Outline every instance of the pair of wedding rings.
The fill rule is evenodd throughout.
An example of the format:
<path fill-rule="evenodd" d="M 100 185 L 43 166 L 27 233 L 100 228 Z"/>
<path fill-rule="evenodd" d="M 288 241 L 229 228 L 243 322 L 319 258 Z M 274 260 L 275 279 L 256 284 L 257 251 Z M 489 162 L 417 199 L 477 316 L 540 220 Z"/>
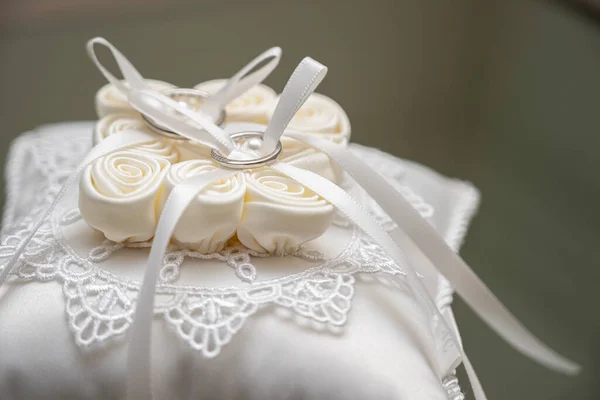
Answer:
<path fill-rule="evenodd" d="M 274 151 L 265 156 L 249 160 L 240 160 L 228 158 L 213 148 L 211 152 L 211 157 L 219 164 L 224 167 L 231 169 L 239 169 L 258 168 L 269 164 L 275 161 L 279 156 L 282 150 L 281 142 L 279 141 Z M 209 97 L 209 93 L 194 89 L 176 88 L 163 91 L 164 94 L 173 100 L 194 111 L 198 110 L 203 102 Z M 149 116 L 142 114 L 142 118 L 148 126 L 153 132 L 170 139 L 179 140 L 189 140 L 170 130 Z M 254 131 L 245 131 L 232 134 L 229 136 L 237 143 L 243 143 L 250 140 L 250 146 L 252 149 L 252 142 L 256 148 L 256 142 L 262 140 L 263 133 Z M 219 126 L 222 126 L 226 118 L 226 111 L 222 109 L 214 123 Z"/>

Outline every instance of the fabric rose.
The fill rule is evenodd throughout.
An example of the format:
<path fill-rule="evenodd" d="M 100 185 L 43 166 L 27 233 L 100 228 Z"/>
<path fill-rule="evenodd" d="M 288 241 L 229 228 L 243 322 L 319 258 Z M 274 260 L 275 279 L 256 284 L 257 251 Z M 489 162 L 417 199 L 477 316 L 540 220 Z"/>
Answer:
<path fill-rule="evenodd" d="M 96 161 L 85 169 L 80 182 L 79 201 L 79 207 L 84 220 L 92 227 L 102 232 L 108 239 L 118 242 L 129 241 L 134 242 L 150 240 L 154 235 L 159 215 L 156 210 L 157 198 L 162 186 L 163 179 L 169 167 L 169 163 L 166 159 L 139 151 L 125 150 L 110 154 Z"/>
<path fill-rule="evenodd" d="M 318 237 L 326 231 L 331 222 L 334 209 L 331 204 L 299 183 L 267 167 L 244 173 L 247 187 L 243 213 L 237 232 L 238 239 L 247 247 L 257 251 L 284 254 L 293 253 L 302 244 Z"/>
<path fill-rule="evenodd" d="M 328 138 L 338 143 L 347 144 L 350 138 L 350 124 L 348 116 L 340 105 L 329 97 L 317 93 L 313 93 L 299 110 L 289 124 L 287 129 L 308 133 L 318 134 L 322 137 Z M 267 119 L 270 121 L 273 115 L 278 99 L 273 100 L 267 112 Z"/>
<path fill-rule="evenodd" d="M 306 143 L 283 136 L 281 140 L 283 149 L 280 157 L 280 161 L 285 162 L 296 167 L 311 171 L 335 183 L 339 183 L 341 179 L 341 171 L 337 165 L 331 161 L 326 154 L 315 149 Z"/>
<path fill-rule="evenodd" d="M 226 122 L 250 122 L 264 124 L 267 122 L 266 115 L 271 103 L 277 96 L 276 92 L 268 86 L 262 84 L 258 84 L 231 102 L 226 107 L 226 111 L 227 115 Z M 212 94 L 216 93 L 220 89 L 225 85 L 226 80 L 222 79 L 217 79 L 204 82 L 195 86 L 196 89 Z"/>
<path fill-rule="evenodd" d="M 103 86 L 96 94 L 95 101 L 96 113 L 99 118 L 103 117 L 109 114 L 117 113 L 121 113 L 135 114 L 136 112 L 129 104 L 125 96 L 113 85 L 109 83 Z M 152 80 L 148 79 L 146 81 L 151 88 L 160 91 L 172 88 L 176 87 L 169 83 L 157 80 Z"/>
<path fill-rule="evenodd" d="M 94 143 L 96 144 L 110 135 L 127 130 L 136 130 L 149 131 L 144 121 L 138 116 L 134 114 L 110 114 L 100 119 L 96 124 L 94 134 Z M 135 147 L 130 150 L 145 152 L 166 159 L 170 164 L 177 163 L 180 159 L 180 152 L 178 147 L 174 140 L 166 139 L 157 139 L 156 141 Z"/>
<path fill-rule="evenodd" d="M 188 207 L 178 222 L 173 234 L 173 240 L 179 244 L 204 253 L 211 253 L 221 250 L 228 239 L 234 235 L 242 214 L 246 186 L 244 182 L 243 174 L 239 173 L 230 178 L 212 183 L 201 191 Z M 218 165 L 207 159 L 197 159 L 178 163 L 172 166 L 166 174 L 164 188 L 159 199 L 158 214 L 162 211 L 167 198 L 175 186 L 188 178 L 214 170 Z"/>
<path fill-rule="evenodd" d="M 175 143 L 180 155 L 180 161 L 184 161 L 200 159 L 211 159 L 211 148 L 209 147 L 193 141 L 184 140 L 180 140 Z"/>
<path fill-rule="evenodd" d="M 93 140 L 94 144 L 97 144 L 110 135 L 127 130 L 146 130 L 146 125 L 142 119 L 142 118 L 135 114 L 119 113 L 112 113 L 101 118 L 96 122 Z"/>

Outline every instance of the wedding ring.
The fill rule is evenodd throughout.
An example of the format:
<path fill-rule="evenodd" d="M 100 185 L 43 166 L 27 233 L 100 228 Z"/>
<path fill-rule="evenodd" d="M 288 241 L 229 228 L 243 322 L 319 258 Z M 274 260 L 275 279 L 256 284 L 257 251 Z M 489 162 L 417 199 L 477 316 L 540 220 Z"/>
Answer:
<path fill-rule="evenodd" d="M 211 156 L 217 163 L 226 168 L 233 169 L 247 169 L 258 168 L 269 164 L 276 160 L 281 153 L 282 149 L 281 141 L 278 141 L 277 145 L 274 151 L 265 156 L 249 160 L 239 160 L 227 158 L 215 149 L 211 150 Z M 239 142 L 241 138 L 247 140 L 258 139 L 262 139 L 264 134 L 261 132 L 238 132 L 230 135 L 231 139 Z"/>
<path fill-rule="evenodd" d="M 192 111 L 197 112 L 201 110 L 201 105 L 211 96 L 206 92 L 196 89 L 178 88 L 168 89 L 161 92 L 173 100 Z M 142 117 L 151 130 L 156 133 L 171 139 L 182 140 L 189 140 L 173 131 L 152 118 L 142 113 Z M 213 122 L 220 127 L 224 122 L 226 118 L 226 111 L 222 109 L 217 119 Z M 181 116 L 183 119 L 188 118 L 174 110 L 171 111 L 176 115 Z"/>

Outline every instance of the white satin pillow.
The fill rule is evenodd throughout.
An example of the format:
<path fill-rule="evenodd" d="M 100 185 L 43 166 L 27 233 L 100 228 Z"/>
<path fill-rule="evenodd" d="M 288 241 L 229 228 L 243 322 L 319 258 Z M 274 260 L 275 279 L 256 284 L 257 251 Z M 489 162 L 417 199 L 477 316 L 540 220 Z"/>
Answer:
<path fill-rule="evenodd" d="M 263 400 L 291 398 L 300 400 L 409 399 L 445 400 L 451 398 L 441 380 L 453 371 L 441 369 L 437 359 L 431 323 L 421 311 L 410 292 L 403 287 L 402 278 L 383 283 L 366 276 L 358 278 L 347 324 L 339 331 L 329 331 L 310 324 L 301 325 L 268 310 L 253 315 L 216 358 L 207 360 L 168 330 L 158 317 L 153 328 L 152 366 L 154 399 L 182 399 Z M 3 400 L 124 399 L 126 339 L 105 346 L 83 349 L 76 346 L 65 316 L 65 303 L 62 286 L 59 281 L 14 283 L 9 280 L 0 290 L 0 392 Z M 435 209 L 430 221 L 454 248 L 460 243 L 477 200 L 476 194 L 469 185 L 445 178 L 424 167 L 397 159 L 379 151 L 358 146 L 351 146 L 365 161 L 374 164 L 385 163 Z M 43 183 L 34 163 L 26 163 L 18 172 L 18 184 L 7 188 L 9 213 L 4 215 L 2 226 L 6 229 L 27 217 L 31 211 L 30 203 Z M 8 172 L 14 171 L 13 163 L 31 156 L 34 149 L 41 147 L 46 140 L 63 140 L 66 147 L 70 137 L 90 134 L 92 123 L 68 123 L 43 127 L 17 140 L 9 156 Z M 148 250 L 132 249 L 129 253 L 107 261 L 106 268 L 127 275 L 144 262 Z M 441 277 L 426 284 L 449 322 L 453 323 L 450 307 L 451 291 L 445 280 Z M 220 262 L 203 260 L 187 267 L 217 286 L 229 285 L 230 270 L 221 268 L 225 275 L 210 276 Z M 102 241 L 82 222 L 65 237 L 70 242 Z M 270 274 L 285 276 L 291 266 L 285 257 L 267 267 Z M 337 235 L 323 246 L 336 248 L 348 237 Z"/>

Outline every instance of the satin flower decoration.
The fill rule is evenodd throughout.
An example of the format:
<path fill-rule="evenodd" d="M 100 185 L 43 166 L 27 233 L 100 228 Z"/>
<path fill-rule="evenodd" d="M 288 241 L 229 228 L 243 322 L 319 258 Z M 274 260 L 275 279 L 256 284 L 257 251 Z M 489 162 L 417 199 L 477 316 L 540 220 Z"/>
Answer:
<path fill-rule="evenodd" d="M 227 180 L 213 183 L 202 191 L 187 209 L 177 225 L 172 237 L 173 243 L 204 253 L 219 252 L 233 236 L 251 250 L 280 254 L 295 252 L 301 244 L 319 237 L 330 225 L 334 211 L 333 206 L 307 188 L 267 167 L 257 169 L 242 171 Z M 157 136 L 157 141 L 112 154 L 98 160 L 86 168 L 80 181 L 79 204 L 83 218 L 91 227 L 103 233 L 106 238 L 118 242 L 138 242 L 152 239 L 164 204 L 173 188 L 187 178 L 210 171 L 218 167 L 210 155 L 210 148 L 188 140 L 173 140 Z M 313 94 L 292 120 L 294 130 L 323 135 L 337 142 L 347 143 L 350 132 L 348 118 L 339 105 L 323 95 Z M 120 92 L 109 84 L 100 89 L 96 97 L 96 106 L 99 117 L 93 136 L 94 143 L 98 143 L 108 136 L 126 130 L 141 130 L 151 132 L 141 117 L 127 102 Z M 259 84 L 228 104 L 226 124 L 234 122 L 267 123 L 278 100 L 276 93 L 267 86 Z M 336 183 L 340 183 L 341 173 L 325 154 L 300 141 L 283 137 L 280 161 L 314 172 Z M 226 80 L 213 80 L 199 84 L 194 88 L 210 93 L 217 91 Z M 166 82 L 150 81 L 152 87 L 160 90 L 174 87 Z"/>
<path fill-rule="evenodd" d="M 288 129 L 306 133 L 317 134 L 322 138 L 329 139 L 337 143 L 348 144 L 351 132 L 349 119 L 346 113 L 340 105 L 332 99 L 324 95 L 317 93 L 312 93 L 293 118 L 288 125 Z M 271 120 L 279 98 L 272 99 L 267 112 L 267 121 Z"/>
<path fill-rule="evenodd" d="M 263 84 L 257 84 L 249 90 L 229 103 L 225 109 L 227 114 L 226 122 L 247 122 L 263 124 L 267 124 L 267 115 L 274 99 L 277 97 L 277 93 L 271 88 Z M 209 94 L 214 94 L 226 84 L 227 80 L 223 79 L 217 79 L 204 82 L 195 86 L 194 88 Z"/>

